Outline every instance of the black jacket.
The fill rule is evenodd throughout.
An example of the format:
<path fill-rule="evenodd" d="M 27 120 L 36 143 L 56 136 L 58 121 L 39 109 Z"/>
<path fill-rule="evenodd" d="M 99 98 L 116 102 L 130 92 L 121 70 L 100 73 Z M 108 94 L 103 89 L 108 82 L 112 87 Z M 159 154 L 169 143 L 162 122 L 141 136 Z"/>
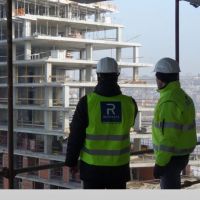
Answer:
<path fill-rule="evenodd" d="M 84 143 L 86 135 L 86 129 L 88 125 L 88 121 L 87 100 L 87 95 L 86 95 L 80 99 L 77 105 L 72 121 L 70 125 L 70 134 L 68 140 L 67 150 L 66 157 L 66 165 L 70 167 L 77 165 L 79 155 Z M 129 164 L 121 166 L 114 167 L 102 166 L 98 166 L 90 165 L 80 160 L 80 176 L 83 181 L 111 181 L 109 182 L 118 181 L 130 181 L 130 175 Z M 121 94 L 121 90 L 117 83 L 101 83 L 99 82 L 95 88 L 94 92 L 100 95 L 109 97 L 110 96 L 115 96 Z M 133 102 L 136 106 L 136 113 L 135 118 L 138 110 L 135 100 L 133 98 Z"/>

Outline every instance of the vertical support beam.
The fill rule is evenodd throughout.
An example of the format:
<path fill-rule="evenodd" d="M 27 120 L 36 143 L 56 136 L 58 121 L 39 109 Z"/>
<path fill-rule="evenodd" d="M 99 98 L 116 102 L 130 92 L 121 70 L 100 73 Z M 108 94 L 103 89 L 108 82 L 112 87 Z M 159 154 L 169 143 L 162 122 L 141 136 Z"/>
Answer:
<path fill-rule="evenodd" d="M 93 45 L 91 44 L 86 44 L 86 60 L 92 60 L 93 58 Z"/>
<path fill-rule="evenodd" d="M 65 136 L 68 137 L 69 133 L 69 113 L 66 111 L 64 111 L 63 114 L 63 131 Z"/>
<path fill-rule="evenodd" d="M 80 69 L 79 72 L 79 81 L 82 82 L 82 81 L 86 81 L 86 70 L 84 69 Z M 79 98 L 83 97 L 85 94 L 86 93 L 85 88 L 79 88 Z M 83 50 L 81 50 L 80 53 L 80 60 L 84 59 L 84 55 L 85 51 Z"/>
<path fill-rule="evenodd" d="M 30 20 L 25 20 L 23 26 L 23 37 L 27 37 L 31 36 L 31 24 Z"/>
<path fill-rule="evenodd" d="M 64 36 L 67 37 L 68 37 L 69 33 L 69 26 L 67 25 L 65 25 L 65 29 Z"/>
<path fill-rule="evenodd" d="M 45 106 L 48 107 L 52 107 L 53 105 L 53 88 L 51 87 L 45 87 Z M 46 83 L 50 83 L 52 79 L 51 80 L 52 74 L 52 64 L 50 63 L 46 63 L 45 68 L 45 81 Z M 47 112 L 46 110 L 45 112 Z"/>
<path fill-rule="evenodd" d="M 141 124 L 142 119 L 142 115 L 141 111 L 138 111 L 138 113 L 136 117 L 135 122 L 134 128 L 136 131 L 140 131 L 141 130 L 142 122 Z"/>
<path fill-rule="evenodd" d="M 86 70 L 84 69 L 80 69 L 79 74 L 79 80 L 80 82 L 85 81 L 86 81 Z M 83 97 L 86 93 L 85 88 L 79 88 L 79 98 Z"/>
<path fill-rule="evenodd" d="M 70 89 L 69 86 L 64 86 L 62 91 L 63 107 L 65 108 L 69 108 L 69 101 L 70 103 L 69 95 L 70 97 L 69 93 Z M 66 136 L 68 136 L 67 133 L 69 133 L 69 115 L 67 111 L 64 111 L 62 112 L 63 116 L 62 120 L 62 125 L 63 131 Z"/>
<path fill-rule="evenodd" d="M 121 48 L 116 48 L 116 61 L 119 62 L 121 61 Z"/>
<path fill-rule="evenodd" d="M 46 130 L 52 130 L 52 111 L 45 111 L 44 115 L 45 129 Z"/>
<path fill-rule="evenodd" d="M 116 40 L 120 42 L 121 40 L 122 42 L 122 28 L 120 27 L 119 26 L 116 30 Z"/>
<path fill-rule="evenodd" d="M 72 8 L 71 4 L 68 4 L 68 18 L 71 19 L 72 17 Z"/>
<path fill-rule="evenodd" d="M 45 106 L 48 107 L 52 107 L 53 105 L 53 89 L 49 87 L 45 87 Z"/>
<path fill-rule="evenodd" d="M 51 154 L 52 152 L 52 136 L 48 135 L 45 135 L 44 138 L 44 153 L 47 154 Z"/>
<path fill-rule="evenodd" d="M 45 107 L 52 107 L 53 105 L 53 89 L 50 87 L 45 87 Z M 52 130 L 52 111 L 45 111 L 44 114 L 45 129 L 48 130 Z M 45 68 L 45 82 L 47 83 L 51 82 L 52 70 L 52 64 L 50 63 L 46 63 Z M 49 143 L 48 141 L 49 139 L 47 135 L 46 141 L 45 139 L 46 143 L 45 146 L 46 150 L 44 151 L 49 151 L 46 149 L 50 149 L 48 148 L 52 149 L 46 145 L 50 144 Z"/>
<path fill-rule="evenodd" d="M 69 86 L 64 86 L 63 89 L 63 96 L 62 94 L 63 98 L 62 96 L 63 102 L 63 107 L 65 108 L 69 107 Z"/>
<path fill-rule="evenodd" d="M 178 63 L 179 63 L 179 0 L 176 0 L 175 7 L 175 58 Z"/>
<path fill-rule="evenodd" d="M 86 60 L 92 61 L 93 59 L 93 45 L 91 44 L 87 44 L 86 47 Z M 87 65 L 86 72 L 86 81 L 92 82 L 90 81 L 92 81 L 92 67 L 88 66 Z M 86 91 L 86 93 L 88 93 L 92 91 L 92 88 L 87 88 Z"/>
<path fill-rule="evenodd" d="M 139 63 L 139 47 L 135 46 L 134 48 L 133 46 L 133 63 Z M 138 67 L 134 67 L 133 70 L 133 81 L 138 81 L 139 79 L 139 71 Z"/>
<path fill-rule="evenodd" d="M 31 58 L 31 50 L 32 46 L 31 48 L 31 42 L 30 41 L 26 41 L 25 43 L 24 50 L 25 60 L 30 60 Z"/>
<path fill-rule="evenodd" d="M 9 179 L 9 189 L 14 189 L 14 164 L 13 159 L 14 161 L 13 136 L 13 61 L 12 42 L 13 44 L 12 37 L 12 0 L 7 0 L 7 10 L 6 8 L 7 16 L 7 47 L 8 45 L 7 52 L 7 56 L 8 76 L 8 159 Z"/>
<path fill-rule="evenodd" d="M 45 81 L 46 83 L 50 83 L 52 79 L 52 64 L 50 63 L 46 63 L 45 66 Z"/>
<path fill-rule="evenodd" d="M 92 68 L 91 67 L 87 67 L 86 72 L 86 81 L 92 82 L 90 81 L 92 81 Z"/>

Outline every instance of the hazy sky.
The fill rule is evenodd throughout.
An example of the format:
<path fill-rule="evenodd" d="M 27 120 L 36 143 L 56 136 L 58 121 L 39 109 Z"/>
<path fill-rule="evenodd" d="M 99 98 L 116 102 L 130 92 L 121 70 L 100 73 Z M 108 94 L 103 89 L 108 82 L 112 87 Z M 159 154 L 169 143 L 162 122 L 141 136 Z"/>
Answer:
<path fill-rule="evenodd" d="M 142 44 L 142 47 L 140 49 L 140 54 L 143 58 L 139 61 L 154 64 L 158 60 L 163 57 L 170 57 L 175 58 L 175 0 L 112 0 L 117 5 L 119 12 L 114 15 L 114 21 L 121 24 L 125 26 L 123 37 L 125 41 L 135 37 L 131 42 L 138 42 Z M 188 74 L 196 74 L 200 73 L 200 8 L 195 8 L 185 1 L 180 1 L 180 63 L 182 75 Z M 152 68 L 150 69 L 141 71 L 142 74 L 148 74 L 154 69 Z"/>

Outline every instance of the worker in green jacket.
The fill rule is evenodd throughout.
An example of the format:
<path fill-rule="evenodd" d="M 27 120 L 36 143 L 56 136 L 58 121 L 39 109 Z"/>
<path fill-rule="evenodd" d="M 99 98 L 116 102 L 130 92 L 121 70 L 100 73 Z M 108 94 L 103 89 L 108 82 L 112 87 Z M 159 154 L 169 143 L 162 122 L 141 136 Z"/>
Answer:
<path fill-rule="evenodd" d="M 180 175 L 182 171 L 188 163 L 189 159 L 189 154 L 194 150 L 197 141 L 195 119 L 195 109 L 193 101 L 185 92 L 180 86 L 179 77 L 180 68 L 178 63 L 174 60 L 170 58 L 161 58 L 157 63 L 154 70 L 156 73 L 156 80 L 160 97 L 154 111 L 154 117 L 152 125 L 152 136 L 154 152 L 155 156 L 154 177 L 156 178 L 160 178 L 160 183 L 161 189 L 180 189 L 181 185 L 181 180 Z"/>
<path fill-rule="evenodd" d="M 83 182 L 83 189 L 126 189 L 126 182 L 130 180 L 130 170 L 129 166 L 130 156 L 130 128 L 134 126 L 135 119 L 138 111 L 137 105 L 135 101 L 132 97 L 122 94 L 122 93 L 118 84 L 118 78 L 120 71 L 117 63 L 115 59 L 108 57 L 104 57 L 98 62 L 96 71 L 97 73 L 98 83 L 94 89 L 94 91 L 81 98 L 76 108 L 70 127 L 70 134 L 68 139 L 68 143 L 66 157 L 66 165 L 69 167 L 72 174 L 76 174 L 78 167 L 78 161 L 80 156 L 79 168 L 80 166 L 80 177 Z"/>

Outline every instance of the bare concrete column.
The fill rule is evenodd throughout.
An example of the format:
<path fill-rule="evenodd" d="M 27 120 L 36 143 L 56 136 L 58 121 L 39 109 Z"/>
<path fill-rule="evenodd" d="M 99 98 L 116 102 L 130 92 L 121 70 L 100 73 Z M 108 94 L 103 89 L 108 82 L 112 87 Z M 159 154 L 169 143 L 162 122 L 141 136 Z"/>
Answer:
<path fill-rule="evenodd" d="M 26 60 L 30 60 L 31 58 L 31 43 L 32 42 L 28 41 L 26 42 L 25 43 L 24 51 L 25 59 Z"/>
<path fill-rule="evenodd" d="M 87 44 L 86 47 L 86 60 L 88 60 L 92 61 L 93 57 L 92 53 L 93 55 L 93 48 L 92 44 Z M 92 81 L 92 67 L 88 66 L 87 65 L 86 74 L 86 81 Z"/>
<path fill-rule="evenodd" d="M 45 107 L 52 107 L 53 105 L 53 88 L 51 87 L 47 87 L 46 85 L 45 90 L 45 96 L 44 94 L 45 102 Z M 52 130 L 52 111 L 47 111 L 47 109 L 44 113 L 45 130 Z M 45 68 L 45 82 L 47 83 L 51 82 L 52 70 L 52 64 L 50 63 L 46 63 Z M 46 142 L 49 143 L 48 140 L 51 138 L 47 138 L 47 141 Z M 44 147 L 47 148 L 47 146 Z"/>
<path fill-rule="evenodd" d="M 80 69 L 79 72 L 79 80 L 80 82 L 85 81 L 86 81 L 86 70 L 84 69 Z M 85 92 L 85 88 L 79 88 L 79 98 L 80 98 L 85 95 L 86 91 Z M 86 51 L 82 50 L 80 52 L 80 60 L 83 60 L 85 57 L 85 52 Z"/>
<path fill-rule="evenodd" d="M 45 129 L 46 130 L 52 130 L 52 111 L 45 111 L 44 114 Z"/>
<path fill-rule="evenodd" d="M 86 72 L 86 81 L 87 81 L 91 82 L 92 80 L 92 67 L 87 67 Z"/>
<path fill-rule="evenodd" d="M 84 69 L 80 69 L 79 76 L 79 78 L 80 82 L 85 81 L 86 81 L 86 70 Z M 86 93 L 86 92 L 85 88 L 79 88 L 79 98 L 83 97 Z"/>
<path fill-rule="evenodd" d="M 72 17 L 72 8 L 70 4 L 68 4 L 68 18 L 71 19 Z"/>
<path fill-rule="evenodd" d="M 93 59 L 93 45 L 91 44 L 87 44 L 86 47 L 86 60 L 88 60 L 92 61 Z M 86 81 L 92 82 L 90 81 L 92 81 L 92 67 L 88 66 L 87 65 L 86 72 Z M 86 88 L 86 93 L 90 93 L 92 90 L 92 88 Z"/>
<path fill-rule="evenodd" d="M 45 81 L 46 83 L 50 83 L 52 79 L 52 64 L 50 63 L 46 63 L 45 66 Z"/>
<path fill-rule="evenodd" d="M 46 107 L 52 107 L 53 105 L 53 88 L 51 87 L 45 87 L 45 103 Z M 51 82 L 52 72 L 52 64 L 50 63 L 46 63 L 45 68 L 45 81 L 46 83 L 50 83 Z"/>
<path fill-rule="evenodd" d="M 69 107 L 69 86 L 64 86 L 63 89 L 62 97 L 63 101 L 63 106 L 66 107 L 64 108 Z"/>
<path fill-rule="evenodd" d="M 31 36 L 31 22 L 28 20 L 24 20 L 23 29 L 23 37 L 27 37 Z"/>
<path fill-rule="evenodd" d="M 63 131 L 65 136 L 68 137 L 69 133 L 69 113 L 65 111 L 63 113 Z"/>
<path fill-rule="evenodd" d="M 93 58 L 93 45 L 91 44 L 86 44 L 86 60 L 92 60 Z"/>
<path fill-rule="evenodd" d="M 140 131 L 141 129 L 142 123 L 141 122 L 142 118 L 142 114 L 141 111 L 138 111 L 138 113 L 136 117 L 135 122 L 134 128 L 136 131 Z"/>
<path fill-rule="evenodd" d="M 139 63 L 139 47 L 133 47 L 133 62 L 135 63 Z M 139 79 L 139 68 L 138 67 L 134 67 L 133 70 L 133 81 L 138 81 Z"/>
<path fill-rule="evenodd" d="M 121 61 L 121 48 L 116 48 L 116 61 L 119 62 Z"/>
<path fill-rule="evenodd" d="M 51 154 L 52 152 L 52 136 L 48 135 L 45 135 L 44 138 L 44 153 L 47 154 Z"/>
<path fill-rule="evenodd" d="M 66 24 L 65 29 L 64 36 L 67 37 L 68 37 L 69 33 L 69 26 L 67 25 Z"/>
<path fill-rule="evenodd" d="M 49 87 L 45 87 L 45 106 L 48 107 L 52 107 L 53 105 L 53 89 Z"/>
<path fill-rule="evenodd" d="M 118 41 L 122 41 L 122 28 L 120 27 L 119 26 L 116 30 L 116 40 Z"/>

